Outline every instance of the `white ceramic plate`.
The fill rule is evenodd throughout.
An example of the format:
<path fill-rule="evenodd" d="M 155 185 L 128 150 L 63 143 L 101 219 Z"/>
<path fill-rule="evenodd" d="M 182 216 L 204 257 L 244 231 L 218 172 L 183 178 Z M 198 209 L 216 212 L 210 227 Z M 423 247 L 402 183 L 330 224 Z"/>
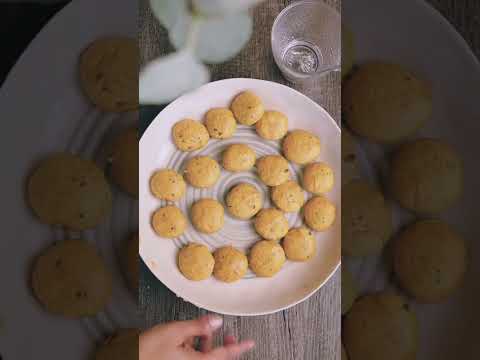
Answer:
<path fill-rule="evenodd" d="M 311 131 L 321 138 L 322 148 L 320 159 L 330 164 L 338 178 L 340 173 L 340 130 L 328 113 L 307 97 L 290 88 L 276 83 L 251 79 L 230 79 L 211 83 L 174 101 L 158 115 L 140 140 L 140 255 L 155 276 L 180 297 L 200 307 L 223 314 L 242 315 L 257 315 L 275 312 L 294 305 L 308 298 L 328 280 L 340 263 L 340 180 L 328 196 L 337 206 L 337 220 L 331 229 L 323 233 L 316 233 L 318 252 L 313 259 L 305 263 L 288 262 L 274 278 L 257 278 L 251 273 L 236 283 L 226 284 L 211 278 L 201 282 L 192 282 L 182 276 L 176 265 L 176 256 L 179 248 L 186 243 L 195 241 L 205 244 L 212 250 L 225 245 L 231 245 L 246 250 L 260 239 L 253 229 L 250 221 L 235 220 L 226 213 L 225 227 L 216 234 L 208 236 L 196 232 L 191 225 L 183 236 L 175 240 L 161 238 L 155 234 L 150 225 L 152 213 L 166 202 L 159 202 L 149 191 L 149 179 L 155 170 L 163 168 L 174 168 L 181 171 L 187 159 L 198 154 L 208 155 L 218 159 L 221 151 L 230 143 L 247 143 L 255 149 L 257 156 L 280 153 L 278 142 L 262 141 L 255 133 L 254 128 L 240 126 L 232 139 L 219 141 L 212 139 L 204 149 L 189 154 L 178 151 L 171 140 L 171 129 L 176 122 L 184 118 L 202 119 L 206 111 L 214 107 L 228 107 L 235 95 L 247 89 L 252 90 L 262 98 L 267 109 L 273 109 L 283 112 L 289 117 L 289 129 L 299 128 Z M 223 202 L 224 195 L 234 185 L 240 182 L 250 182 L 264 193 L 265 207 L 270 206 L 268 190 L 257 178 L 254 172 L 235 174 L 223 170 L 221 177 L 215 186 L 210 189 L 200 190 L 188 187 L 186 197 L 176 203 L 186 215 L 192 202 L 204 197 L 211 197 Z M 290 226 L 298 226 L 302 222 L 300 214 L 292 213 L 287 215 Z M 298 181 L 299 168 L 292 165 L 292 169 Z"/>
<path fill-rule="evenodd" d="M 478 142 L 480 111 L 478 92 L 480 81 L 480 64 L 465 42 L 450 24 L 435 10 L 422 0 L 399 1 L 395 0 L 371 0 L 367 6 L 361 2 L 350 0 L 343 2 L 343 20 L 354 32 L 357 54 L 357 63 L 372 60 L 386 60 L 405 65 L 433 85 L 434 113 L 430 122 L 417 136 L 439 137 L 452 144 L 460 154 L 465 164 L 465 189 L 463 198 L 456 206 L 440 216 L 459 230 L 469 242 L 471 258 L 465 286 L 445 303 L 434 305 L 413 304 L 418 314 L 421 335 L 419 359 L 435 359 L 439 360 L 456 358 L 473 359 L 477 349 L 478 322 L 466 320 L 479 311 L 480 290 L 476 276 L 480 271 L 480 262 L 475 260 L 480 254 L 477 193 L 480 176 L 478 168 L 478 152 L 474 151 Z M 391 272 L 385 268 L 383 259 L 371 258 L 358 262 L 344 261 L 354 272 L 362 291 L 373 291 L 391 287 Z M 365 175 L 379 182 L 389 169 L 384 148 L 361 142 L 365 161 L 363 168 Z M 395 221 L 398 227 L 412 219 L 410 215 L 395 206 Z"/>

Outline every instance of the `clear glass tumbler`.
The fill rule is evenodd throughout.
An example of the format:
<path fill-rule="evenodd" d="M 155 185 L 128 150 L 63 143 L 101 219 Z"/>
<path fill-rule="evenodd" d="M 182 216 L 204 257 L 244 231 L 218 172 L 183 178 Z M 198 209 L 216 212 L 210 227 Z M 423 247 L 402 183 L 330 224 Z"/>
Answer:
<path fill-rule="evenodd" d="M 296 2 L 285 8 L 277 17 L 273 25 L 271 37 L 272 49 L 275 61 L 286 79 L 293 82 L 301 82 L 332 71 L 339 71 L 341 67 L 341 18 L 339 13 L 334 9 L 320 1 L 305 0 Z"/>

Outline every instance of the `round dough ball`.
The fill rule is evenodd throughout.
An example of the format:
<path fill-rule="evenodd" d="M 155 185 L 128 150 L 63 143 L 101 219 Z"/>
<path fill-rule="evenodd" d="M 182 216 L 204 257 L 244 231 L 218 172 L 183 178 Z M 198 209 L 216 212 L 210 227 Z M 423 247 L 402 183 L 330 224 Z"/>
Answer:
<path fill-rule="evenodd" d="M 236 96 L 232 103 L 231 108 L 237 120 L 240 124 L 247 125 L 252 125 L 261 119 L 264 113 L 264 106 L 261 99 L 251 91 L 245 91 Z"/>
<path fill-rule="evenodd" d="M 376 189 L 366 182 L 361 180 L 354 180 L 342 187 L 342 254 L 349 256 L 360 257 L 372 255 L 380 253 L 386 243 L 392 234 L 393 229 L 392 220 L 392 212 L 390 207 L 386 202 L 382 194 Z"/>
<path fill-rule="evenodd" d="M 354 138 L 348 130 L 342 129 L 341 139 L 342 163 L 341 173 L 342 185 L 348 183 L 353 179 L 358 177 L 358 159 L 356 150 L 357 148 L 357 144 Z"/>
<path fill-rule="evenodd" d="M 271 277 L 278 273 L 284 264 L 286 260 L 285 254 L 283 248 L 275 241 L 261 240 L 254 245 L 249 254 L 249 264 L 252 271 L 259 277 Z"/>
<path fill-rule="evenodd" d="M 262 209 L 263 203 L 262 195 L 256 187 L 247 183 L 240 183 L 230 190 L 226 197 L 226 203 L 228 212 L 236 218 L 244 220 L 250 219 L 258 213 Z"/>
<path fill-rule="evenodd" d="M 309 163 L 315 160 L 319 156 L 321 147 L 319 138 L 310 132 L 303 130 L 294 130 L 285 137 L 282 147 L 284 155 L 288 160 L 301 165 Z"/>
<path fill-rule="evenodd" d="M 278 240 L 282 238 L 287 234 L 289 229 L 289 225 L 287 220 L 282 212 L 276 209 L 272 208 L 262 209 L 258 214 L 255 219 L 254 223 L 255 229 L 259 235 L 268 240 Z"/>
<path fill-rule="evenodd" d="M 306 261 L 313 257 L 316 253 L 317 244 L 316 240 L 311 231 L 304 227 L 298 227 L 290 230 L 287 234 L 283 240 L 283 248 L 288 259 L 294 261 Z"/>
<path fill-rule="evenodd" d="M 32 286 L 35 296 L 48 312 L 74 318 L 93 316 L 102 310 L 111 299 L 112 289 L 112 278 L 103 260 L 98 254 L 94 246 L 83 240 L 65 240 L 54 244 L 35 260 L 32 275 Z"/>
<path fill-rule="evenodd" d="M 187 163 L 185 169 L 185 176 L 187 181 L 193 186 L 199 188 L 207 188 L 213 186 L 218 180 L 220 176 L 221 172 L 219 164 L 214 160 L 207 156 L 199 156 L 190 159 Z"/>
<path fill-rule="evenodd" d="M 222 205 L 217 201 L 213 199 L 209 199 L 201 199 L 197 201 L 193 204 L 191 209 L 192 223 L 197 230 L 203 233 L 209 234 L 214 233 L 218 231 L 223 227 L 224 223 L 224 209 Z"/>
<path fill-rule="evenodd" d="M 281 156 L 277 155 L 268 155 L 259 159 L 256 164 L 258 174 L 260 178 L 266 185 L 271 186 L 277 186 L 285 182 L 290 179 L 290 175 L 289 164 L 287 160 Z"/>
<path fill-rule="evenodd" d="M 325 231 L 332 226 L 335 220 L 336 214 L 336 206 L 323 196 L 315 196 L 306 203 L 304 207 L 304 219 L 307 226 L 314 230 L 319 231 Z"/>
<path fill-rule="evenodd" d="M 248 269 L 248 260 L 245 254 L 231 246 L 227 246 L 216 250 L 214 254 L 215 264 L 213 272 L 214 277 L 219 280 L 224 282 L 231 283 L 239 280 L 244 277 Z"/>
<path fill-rule="evenodd" d="M 51 156 L 41 162 L 30 177 L 28 183 L 28 198 L 30 205 L 35 213 L 42 222 L 52 225 L 62 225 L 74 230 L 82 230 L 94 227 L 102 222 L 111 211 L 112 200 L 110 188 L 102 171 L 92 162 L 67 153 L 60 153 Z"/>
<path fill-rule="evenodd" d="M 432 95 L 429 86 L 399 65 L 384 63 L 370 63 L 361 66 L 353 73 L 351 77 L 342 88 L 342 107 L 349 127 L 355 132 L 371 141 L 381 143 L 394 143 L 403 140 L 421 128 L 432 115 Z"/>
<path fill-rule="evenodd" d="M 228 171 L 235 172 L 248 171 L 255 165 L 256 157 L 255 151 L 248 146 L 243 144 L 233 144 L 228 147 L 223 153 L 222 160 L 222 164 L 224 168 Z"/>
<path fill-rule="evenodd" d="M 139 152 L 138 131 L 136 128 L 132 128 L 125 131 L 118 136 L 112 144 L 110 156 L 111 162 L 111 168 L 110 173 L 113 180 L 120 188 L 134 197 L 138 197 L 139 183 L 139 172 L 138 168 L 139 164 Z"/>
<path fill-rule="evenodd" d="M 313 163 L 306 166 L 303 171 L 303 184 L 305 189 L 310 192 L 314 194 L 323 194 L 329 192 L 333 188 L 334 182 L 334 173 L 332 168 L 328 165 L 322 162 L 316 162 L 318 163 Z"/>
<path fill-rule="evenodd" d="M 263 115 L 261 119 L 256 123 L 256 131 L 259 136 L 267 140 L 278 140 L 284 137 L 288 130 L 288 119 L 283 113 L 276 111 L 266 111 Z"/>
<path fill-rule="evenodd" d="M 343 316 L 349 311 L 352 306 L 358 295 L 358 291 L 351 274 L 342 264 L 341 273 L 342 277 L 341 278 L 341 310 Z"/>
<path fill-rule="evenodd" d="M 462 237 L 444 222 L 437 220 L 428 220 L 415 223 L 402 232 L 395 242 L 394 247 L 394 271 L 402 287 L 417 300 L 424 303 L 435 303 L 444 300 L 458 288 L 462 282 L 466 270 L 467 256 L 466 244 Z"/>
<path fill-rule="evenodd" d="M 126 273 L 128 282 L 132 290 L 137 291 L 139 283 L 139 270 L 140 266 L 139 249 L 139 237 L 137 232 L 129 240 L 127 244 L 126 255 Z"/>
<path fill-rule="evenodd" d="M 204 245 L 192 243 L 184 247 L 179 251 L 178 258 L 178 265 L 181 272 L 187 279 L 194 281 L 200 281 L 209 278 L 213 272 L 215 262 L 214 258 L 207 247 Z"/>
<path fill-rule="evenodd" d="M 342 24 L 341 30 L 342 34 L 342 64 L 341 62 L 342 79 L 349 75 L 353 67 L 355 54 L 354 39 L 353 33 L 350 30 L 346 25 Z"/>
<path fill-rule="evenodd" d="M 160 208 L 153 214 L 152 221 L 152 225 L 154 230 L 159 236 L 167 238 L 175 238 L 181 236 L 184 232 L 187 226 L 187 221 L 184 215 L 178 207 L 171 205 Z"/>
<path fill-rule="evenodd" d="M 182 175 L 178 174 L 175 170 L 167 169 L 163 169 L 155 172 L 152 176 L 150 180 L 150 188 L 153 195 L 161 200 L 174 201 L 181 199 L 184 195 L 186 191 L 186 184 L 184 180 Z"/>
<path fill-rule="evenodd" d="M 210 135 L 210 137 L 218 139 L 225 139 L 229 138 L 233 136 L 236 130 L 236 121 L 234 117 L 232 112 L 228 109 L 224 108 L 215 108 L 208 111 L 205 117 L 205 125 Z"/>
<path fill-rule="evenodd" d="M 209 140 L 209 134 L 205 126 L 201 123 L 197 121 L 190 119 L 185 119 L 176 123 L 173 128 L 172 133 L 173 138 L 174 142 L 179 150 L 189 152 L 193 151 L 198 150 L 206 146 Z"/>
<path fill-rule="evenodd" d="M 115 360 L 119 359 L 130 360 L 138 360 L 139 356 L 138 348 L 139 344 L 139 330 L 135 329 L 124 329 L 107 339 L 104 344 L 97 349 L 95 356 L 95 360 Z"/>
<path fill-rule="evenodd" d="M 295 212 L 300 210 L 303 205 L 305 201 L 305 194 L 302 188 L 294 181 L 288 180 L 282 184 L 272 188 L 271 193 L 272 200 L 277 207 L 282 210 L 286 212 Z"/>
<path fill-rule="evenodd" d="M 398 151 L 394 154 L 392 162 L 390 180 L 392 194 L 399 203 L 405 208 L 421 214 L 436 214 L 448 209 L 461 195 L 463 187 L 463 167 L 462 162 L 456 153 L 447 143 L 434 139 L 421 139 L 402 145 Z"/>
<path fill-rule="evenodd" d="M 138 107 L 138 80 L 139 54 L 136 40 L 128 38 L 117 37 L 99 39 L 95 41 L 86 48 L 81 55 L 79 68 L 81 85 L 85 93 L 94 104 L 104 111 L 122 112 L 137 109 Z"/>
<path fill-rule="evenodd" d="M 363 297 L 355 302 L 345 319 L 343 326 L 343 341 L 350 358 L 355 359 L 382 360 L 410 360 L 415 359 L 418 347 L 418 327 L 416 317 L 402 297 L 384 292 Z"/>

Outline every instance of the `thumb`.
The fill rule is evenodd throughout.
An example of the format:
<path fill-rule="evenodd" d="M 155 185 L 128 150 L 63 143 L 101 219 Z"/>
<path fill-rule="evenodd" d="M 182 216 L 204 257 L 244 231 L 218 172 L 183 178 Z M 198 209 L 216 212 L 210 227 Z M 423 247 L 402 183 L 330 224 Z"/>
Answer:
<path fill-rule="evenodd" d="M 211 352 L 206 355 L 205 360 L 229 360 L 237 358 L 244 353 L 252 349 L 255 345 L 254 341 L 249 340 L 236 344 L 231 344 L 221 347 L 217 348 Z"/>

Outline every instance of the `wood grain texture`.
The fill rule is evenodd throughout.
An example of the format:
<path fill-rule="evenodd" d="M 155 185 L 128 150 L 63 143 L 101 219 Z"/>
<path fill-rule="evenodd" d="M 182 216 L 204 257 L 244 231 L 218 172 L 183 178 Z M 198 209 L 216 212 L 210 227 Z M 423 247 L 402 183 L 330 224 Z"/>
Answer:
<path fill-rule="evenodd" d="M 257 340 L 257 346 L 253 352 L 244 357 L 245 359 L 280 360 L 332 360 L 340 359 L 340 329 L 341 325 L 340 306 L 341 293 L 340 286 L 341 273 L 337 272 L 324 287 L 308 300 L 290 309 L 273 315 L 250 318 L 228 316 L 224 317 L 225 325 L 220 336 L 231 334 L 243 339 L 250 338 Z M 251 77 L 286 83 L 274 63 L 270 48 L 270 30 L 277 13 L 292 1 L 284 0 L 268 0 L 254 10 L 254 35 L 242 52 L 229 62 L 211 67 L 213 80 L 234 77 Z M 194 318 L 206 312 L 178 298 L 156 280 L 150 272 L 143 266 L 139 292 L 140 309 L 145 319 L 145 326 L 176 320 L 181 320 Z M 480 56 L 480 2 L 476 0 L 429 0 L 461 33 L 478 56 Z M 141 61 L 142 65 L 154 58 L 169 53 L 172 49 L 168 42 L 167 35 L 150 12 L 147 0 L 140 0 L 139 23 L 139 38 Z M 307 87 L 289 85 L 304 93 L 320 104 L 338 121 L 340 120 L 341 96 L 340 75 L 332 74 Z M 340 10 L 341 4 L 340 0 L 326 1 Z"/>

